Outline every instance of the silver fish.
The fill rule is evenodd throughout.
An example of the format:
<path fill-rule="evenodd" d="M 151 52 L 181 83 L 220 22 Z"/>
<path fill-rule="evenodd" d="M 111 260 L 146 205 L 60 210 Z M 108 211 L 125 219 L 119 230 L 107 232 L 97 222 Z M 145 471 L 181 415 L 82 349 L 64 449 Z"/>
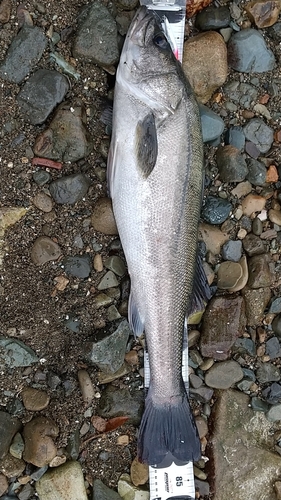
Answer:
<path fill-rule="evenodd" d="M 152 465 L 160 464 L 168 454 L 182 461 L 198 460 L 201 455 L 200 441 L 182 378 L 182 341 L 186 314 L 206 295 L 204 274 L 201 267 L 195 275 L 198 225 L 200 212 L 203 171 L 202 142 L 198 106 L 179 63 L 175 58 L 161 27 L 160 19 L 145 7 L 141 7 L 134 18 L 126 38 L 117 72 L 114 100 L 112 138 L 108 162 L 108 183 L 117 225 L 127 262 L 131 281 L 131 291 L 129 303 L 129 320 L 134 333 L 139 336 L 145 330 L 151 373 L 150 386 L 146 400 L 145 409 L 140 428 L 138 446 L 140 459 Z M 203 296 L 200 288 L 202 283 Z"/>

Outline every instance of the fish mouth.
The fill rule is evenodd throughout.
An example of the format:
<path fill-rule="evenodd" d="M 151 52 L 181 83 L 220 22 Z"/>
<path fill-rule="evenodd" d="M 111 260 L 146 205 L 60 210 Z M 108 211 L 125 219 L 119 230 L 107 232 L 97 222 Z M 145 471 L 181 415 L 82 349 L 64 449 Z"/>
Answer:
<path fill-rule="evenodd" d="M 146 35 L 148 28 L 150 24 L 155 18 L 153 12 L 146 7 L 142 6 L 137 13 L 130 28 L 130 32 L 128 37 L 131 42 L 141 47 L 145 46 L 146 39 Z"/>

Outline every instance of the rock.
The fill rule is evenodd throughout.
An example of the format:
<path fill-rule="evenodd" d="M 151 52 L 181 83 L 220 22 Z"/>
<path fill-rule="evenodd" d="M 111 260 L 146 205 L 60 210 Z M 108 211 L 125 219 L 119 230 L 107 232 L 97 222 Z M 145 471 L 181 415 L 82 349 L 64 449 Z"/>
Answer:
<path fill-rule="evenodd" d="M 197 14 L 195 24 L 197 28 L 202 31 L 217 30 L 224 28 L 229 26 L 230 20 L 230 12 L 228 6 L 222 6 L 216 7 L 212 5 Z"/>
<path fill-rule="evenodd" d="M 36 139 L 34 147 L 34 152 L 36 156 L 42 157 L 65 162 L 75 162 L 87 156 L 91 151 L 93 147 L 93 143 L 92 138 L 87 128 L 87 121 L 86 112 L 83 105 L 77 101 L 77 103 L 70 104 L 66 102 L 59 105 L 55 114 L 48 128 L 39 135 Z M 81 174 L 73 174 L 76 176 Z"/>
<path fill-rule="evenodd" d="M 229 361 L 225 361 L 214 364 L 206 374 L 205 379 L 205 383 L 210 387 L 217 389 L 227 389 L 231 387 L 243 378 L 243 372 L 240 365 L 235 361 L 231 360 Z"/>
<path fill-rule="evenodd" d="M 233 497 L 235 491 L 235 500 L 245 500 L 245 495 L 252 499 L 272 500 L 274 498 L 273 487 L 274 478 L 279 478 L 281 470 L 280 457 L 271 451 L 273 447 L 273 438 L 271 434 L 271 425 L 260 411 L 253 413 L 249 405 L 249 397 L 239 391 L 230 390 L 220 392 L 218 399 L 214 407 L 212 419 L 214 423 L 213 435 L 210 440 L 212 451 L 214 486 L 216 493 L 216 500 L 223 500 Z M 255 457 L 255 467 L 253 470 L 253 457 Z"/>
<path fill-rule="evenodd" d="M 31 463 L 37 467 L 43 467 L 51 462 L 57 454 L 57 450 L 55 445 L 53 439 L 57 437 L 59 433 L 59 429 L 53 421 L 45 417 L 35 417 L 29 422 L 25 424 L 23 434 L 25 443 L 25 447 L 23 455 L 24 460 Z"/>
<path fill-rule="evenodd" d="M 269 404 L 273 405 L 277 404 L 281 402 L 281 385 L 275 382 L 261 392 L 263 396 Z"/>
<path fill-rule="evenodd" d="M 0 67 L 0 76 L 2 79 L 10 82 L 19 83 L 27 76 L 40 59 L 47 45 L 47 39 L 40 27 L 24 25 L 14 38 Z"/>
<path fill-rule="evenodd" d="M 84 479 L 82 469 L 79 463 L 80 462 L 71 461 L 48 471 L 36 483 L 36 491 L 40 499 L 45 500 L 87 500 L 87 495 L 84 483 Z"/>
<path fill-rule="evenodd" d="M 266 414 L 267 419 L 271 422 L 281 421 L 281 404 L 278 404 L 271 407 Z"/>
<path fill-rule="evenodd" d="M 281 348 L 278 340 L 277 337 L 271 337 L 266 343 L 266 353 L 270 358 L 271 360 L 276 358 L 281 357 Z"/>
<path fill-rule="evenodd" d="M 250 258 L 248 262 L 249 274 L 248 287 L 254 289 L 259 288 L 263 288 L 271 286 L 274 280 L 274 277 L 271 271 L 269 266 L 270 258 L 268 254 L 261 255 L 256 255 Z"/>
<path fill-rule="evenodd" d="M 195 417 L 195 421 L 198 431 L 200 439 L 204 438 L 208 433 L 208 427 L 206 419 L 200 416 Z"/>
<path fill-rule="evenodd" d="M 263 318 L 265 309 L 270 301 L 271 296 L 271 292 L 270 288 L 263 288 L 253 289 L 246 287 L 241 291 L 244 298 L 245 304 L 245 309 L 247 321 L 247 325 L 254 326 L 260 324 Z"/>
<path fill-rule="evenodd" d="M 23 460 L 19 459 L 16 458 L 9 454 L 8 454 L 1 460 L 0 461 L 0 470 L 6 477 L 11 478 L 18 477 L 16 476 L 21 476 L 26 466 L 25 462 Z"/>
<path fill-rule="evenodd" d="M 22 366 L 29 366 L 34 363 L 38 362 L 38 358 L 33 350 L 27 346 L 20 340 L 4 338 L 5 337 L 0 337 L 0 367 L 3 371 L 5 365 L 9 367 L 9 369 Z"/>
<path fill-rule="evenodd" d="M 269 313 L 278 314 L 276 313 L 281 313 L 281 297 L 275 297 L 277 298 L 273 299 L 269 309 Z"/>
<path fill-rule="evenodd" d="M 219 267 L 217 275 L 218 279 L 218 288 L 232 292 L 236 292 L 242 289 L 246 284 L 248 280 L 248 271 L 246 258 L 247 257 L 243 256 L 239 263 L 228 261 L 222 262 Z"/>
<path fill-rule="evenodd" d="M 239 240 L 234 241 L 230 240 L 223 245 L 222 250 L 222 256 L 224 260 L 233 261 L 233 262 L 237 262 L 241 259 L 242 253 L 242 242 Z"/>
<path fill-rule="evenodd" d="M 92 500 L 121 500 L 121 498 L 119 494 L 106 486 L 100 479 L 95 479 L 93 485 L 93 495 Z"/>
<path fill-rule="evenodd" d="M 257 88 L 250 84 L 233 80 L 227 83 L 224 88 L 224 91 L 227 97 L 233 101 L 238 105 L 249 110 L 252 106 L 252 102 L 256 100 L 258 96 L 258 92 Z"/>
<path fill-rule="evenodd" d="M 233 126 L 228 129 L 225 135 L 225 141 L 226 145 L 230 145 L 237 149 L 241 152 L 244 148 L 245 144 L 245 136 L 243 132 L 243 128 L 240 126 Z"/>
<path fill-rule="evenodd" d="M 105 307 L 111 304 L 113 304 L 112 303 L 114 299 L 111 297 L 110 297 L 104 293 L 101 293 L 94 297 L 93 302 L 96 308 L 98 309 L 102 307 Z"/>
<path fill-rule="evenodd" d="M 131 481 L 130 476 L 127 474 L 122 474 L 118 482 L 118 492 L 121 498 L 125 500 L 148 500 L 150 499 L 150 495 L 148 491 L 144 490 L 142 490 L 133 485 Z"/>
<path fill-rule="evenodd" d="M 50 173 L 49 173 L 44 170 L 38 170 L 33 173 L 33 179 L 36 183 L 37 185 L 42 186 L 47 183 L 51 180 L 51 176 Z"/>
<path fill-rule="evenodd" d="M 108 386 L 103 392 L 101 397 L 99 406 L 98 410 L 98 414 L 104 418 L 111 418 L 119 416 L 125 416 L 129 417 L 128 423 L 131 423 L 135 425 L 139 425 L 141 418 L 143 410 L 143 394 L 140 392 L 131 394 L 127 388 L 122 389 L 111 386 Z"/>
<path fill-rule="evenodd" d="M 33 200 L 33 204 L 40 210 L 46 213 L 47 213 L 51 212 L 53 208 L 53 204 L 52 199 L 48 195 L 43 192 L 40 192 L 36 194 Z"/>
<path fill-rule="evenodd" d="M 115 275 L 112 271 L 108 271 L 103 277 L 98 286 L 98 290 L 105 290 L 109 288 L 115 287 L 119 285 L 119 283 Z"/>
<path fill-rule="evenodd" d="M 260 155 L 260 151 L 254 143 L 250 141 L 246 141 L 245 146 L 245 150 L 248 155 L 255 159 L 257 159 Z"/>
<path fill-rule="evenodd" d="M 246 138 L 254 143 L 262 154 L 268 152 L 273 142 L 273 130 L 267 125 L 265 123 L 261 118 L 253 118 L 243 127 L 244 133 Z"/>
<path fill-rule="evenodd" d="M 73 46 L 73 55 L 80 60 L 83 59 L 89 62 L 95 63 L 103 67 L 114 65 L 119 60 L 119 55 L 117 33 L 117 26 L 115 21 L 106 7 L 101 2 L 93 2 L 81 10 L 78 20 L 78 27 Z"/>
<path fill-rule="evenodd" d="M 280 1 L 276 0 L 256 0 L 246 3 L 245 8 L 246 11 L 250 20 L 255 23 L 258 28 L 262 29 L 271 26 L 277 22 L 280 11 L 281 6 Z"/>
<path fill-rule="evenodd" d="M 48 406 L 50 399 L 49 395 L 44 391 L 40 390 L 30 387 L 25 387 L 21 393 L 24 406 L 28 411 L 40 411 L 44 409 Z"/>
<path fill-rule="evenodd" d="M 194 399 L 195 399 L 201 403 L 208 403 L 212 399 L 214 392 L 213 390 L 205 386 L 204 386 L 197 389 L 190 388 L 189 392 L 189 396 Z"/>
<path fill-rule="evenodd" d="M 232 206 L 230 202 L 225 199 L 213 196 L 208 196 L 202 209 L 201 214 L 203 219 L 207 222 L 211 224 L 220 224 L 224 222 L 227 218 L 232 210 Z"/>
<path fill-rule="evenodd" d="M 0 497 L 6 493 L 8 489 L 8 482 L 6 477 L 1 473 L 0 474 Z M 0 23 L 1 21 L 1 16 L 0 17 Z M 0 13 L 1 15 L 1 10 L 0 9 Z"/>
<path fill-rule="evenodd" d="M 267 171 L 266 182 L 269 183 L 274 183 L 278 182 L 279 178 L 279 175 L 277 169 L 275 165 L 270 165 Z"/>
<path fill-rule="evenodd" d="M 263 225 L 261 220 L 257 217 L 255 217 L 252 223 L 252 230 L 254 234 L 254 235 L 259 236 L 262 234 L 263 230 Z"/>
<path fill-rule="evenodd" d="M 79 278 L 82 279 L 88 278 L 91 273 L 92 269 L 92 265 L 90 257 L 87 253 L 83 255 L 79 255 L 71 256 L 66 257 L 63 262 L 64 269 L 66 273 Z"/>
<path fill-rule="evenodd" d="M 244 196 L 251 192 L 252 188 L 251 184 L 247 181 L 246 181 L 238 184 L 231 192 L 232 195 L 237 197 L 239 199 Z"/>
<path fill-rule="evenodd" d="M 224 360 L 228 358 L 232 346 L 238 337 L 242 335 L 246 326 L 245 305 L 242 297 L 214 297 L 207 306 L 203 318 L 202 329 L 200 341 L 200 350 L 203 356 L 213 358 L 217 360 Z"/>
<path fill-rule="evenodd" d="M 253 194 L 248 194 L 242 201 L 242 206 L 243 214 L 249 216 L 256 212 L 260 212 L 264 209 L 266 201 L 267 200 L 263 197 L 259 195 Z"/>
<path fill-rule="evenodd" d="M 278 314 L 274 319 L 272 323 L 272 326 L 273 332 L 279 337 L 277 338 L 281 338 L 281 314 Z"/>
<path fill-rule="evenodd" d="M 269 409 L 269 405 L 264 401 L 257 397 L 252 397 L 251 400 L 251 406 L 254 411 L 260 411 L 265 413 Z"/>
<path fill-rule="evenodd" d="M 36 239 L 32 247 L 31 252 L 31 259 L 34 264 L 38 265 L 42 265 L 50 261 L 54 261 L 58 259 L 61 255 L 61 250 L 58 244 L 53 241 L 52 239 L 47 236 L 41 236 Z"/>
<path fill-rule="evenodd" d="M 238 149 L 231 145 L 227 145 L 225 146 L 221 146 L 217 151 L 216 158 L 221 180 L 223 182 L 239 182 L 244 180 L 248 173 L 248 169 L 244 158 L 241 153 Z"/>
<path fill-rule="evenodd" d="M 108 269 L 111 270 L 115 274 L 121 277 L 125 274 L 126 270 L 126 267 L 123 260 L 118 256 L 117 256 L 113 255 L 115 256 L 111 256 L 104 262 L 104 266 Z"/>
<path fill-rule="evenodd" d="M 262 384 L 272 382 L 276 382 L 280 380 L 280 372 L 278 368 L 278 367 L 269 362 L 265 362 L 267 363 L 260 363 L 260 364 L 256 372 L 256 377 L 258 381 Z"/>
<path fill-rule="evenodd" d="M 51 183 L 49 188 L 52 196 L 55 202 L 59 204 L 73 204 L 81 200 L 87 193 L 88 189 L 90 185 L 90 181 L 88 177 L 83 174 L 79 173 L 78 174 L 74 174 L 57 179 Z"/>
<path fill-rule="evenodd" d="M 208 497 L 210 493 L 210 488 L 209 484 L 205 481 L 200 480 L 196 478 L 195 479 L 195 490 L 198 491 L 203 498 L 206 496 Z"/>
<path fill-rule="evenodd" d="M 131 369 L 129 364 L 125 362 L 124 362 L 120 369 L 118 370 L 114 373 L 108 372 L 110 373 L 100 372 L 98 374 L 98 380 L 100 384 L 107 384 L 124 376 L 131 372 Z"/>
<path fill-rule="evenodd" d="M 255 344 L 251 339 L 247 338 L 240 338 L 238 339 L 237 339 L 232 349 L 233 354 L 234 353 L 238 353 L 244 355 L 249 355 L 253 357 L 256 355 L 256 351 Z M 250 382 L 249 387 L 252 385 L 252 380 L 248 381 Z"/>
<path fill-rule="evenodd" d="M 233 34 L 228 44 L 228 62 L 232 69 L 242 72 L 249 73 L 261 73 L 272 70 L 275 65 L 275 58 L 273 52 L 267 47 L 263 37 L 256 29 L 247 28 Z"/>
<path fill-rule="evenodd" d="M 268 213 L 269 219 L 271 222 L 280 226 L 281 226 L 281 211 L 279 210 L 270 209 Z"/>
<path fill-rule="evenodd" d="M 199 241 L 203 241 L 206 245 L 207 250 L 209 251 L 214 255 L 219 255 L 221 247 L 225 242 L 229 240 L 229 236 L 227 233 L 223 232 L 218 228 L 208 224 L 200 223 L 199 226 Z"/>
<path fill-rule="evenodd" d="M 118 232 L 113 212 L 112 207 L 112 201 L 108 198 L 100 198 L 95 205 L 91 218 L 91 223 L 95 230 L 104 234 L 109 235 L 117 235 Z"/>
<path fill-rule="evenodd" d="M 281 483 L 280 481 L 276 481 L 274 485 L 274 490 L 276 494 L 276 500 L 281 500 Z"/>
<path fill-rule="evenodd" d="M 2 0 L 0 4 L 0 23 L 5 24 L 9 22 L 11 11 L 11 0 Z M 2 494 L 3 493 L 0 493 L 0 497 Z M 1 492 L 1 487 L 0 490 Z"/>
<path fill-rule="evenodd" d="M 39 69 L 28 79 L 21 89 L 17 97 L 18 102 L 25 119 L 36 125 L 43 123 L 56 106 L 57 104 L 61 102 L 69 89 L 68 79 L 63 75 L 57 71 L 44 69 Z"/>
<path fill-rule="evenodd" d="M 266 183 L 267 170 L 264 164 L 254 159 L 252 159 L 247 162 L 248 168 L 248 172 L 247 179 L 249 182 L 255 186 L 264 186 Z"/>
<path fill-rule="evenodd" d="M 259 255 L 265 253 L 266 249 L 264 244 L 262 240 L 257 236 L 251 233 L 248 233 L 243 240 L 243 247 L 246 253 L 251 257 L 255 255 Z"/>
<path fill-rule="evenodd" d="M 149 467 L 147 464 L 139 462 L 138 458 L 136 457 L 133 461 L 131 465 L 130 471 L 130 475 L 132 483 L 136 486 L 142 485 L 146 483 L 148 481 L 149 477 Z"/>
<path fill-rule="evenodd" d="M 17 432 L 14 437 L 9 449 L 10 454 L 14 457 L 20 459 L 22 458 L 22 456 L 24 449 L 24 442 L 22 437 L 20 433 L 18 432 Z"/>
<path fill-rule="evenodd" d="M 66 313 L 65 319 L 63 322 L 64 326 L 70 330 L 71 331 L 77 333 L 79 332 L 81 324 L 81 322 L 77 317 L 75 314 L 69 313 L 67 315 Z"/>
<path fill-rule="evenodd" d="M 223 133 L 224 127 L 224 123 L 221 117 L 212 111 L 212 110 L 200 103 L 199 102 L 199 107 L 201 122 L 201 126 L 202 132 L 203 142 L 206 143 L 213 141 L 219 137 Z"/>
<path fill-rule="evenodd" d="M 99 369 L 105 373 L 110 374 L 117 372 L 121 367 L 124 361 L 126 348 L 129 336 L 131 332 L 127 320 L 122 320 L 115 332 L 96 343 L 91 343 L 91 351 L 86 353 L 87 360 L 96 365 Z"/>
<path fill-rule="evenodd" d="M 21 426 L 20 422 L 17 418 L 13 418 L 8 412 L 0 411 L 0 459 L 3 459 L 9 450 L 10 445 L 15 434 L 17 433 Z"/>
<path fill-rule="evenodd" d="M 201 33 L 187 40 L 184 45 L 183 63 L 183 70 L 196 94 L 198 98 L 202 103 L 206 103 L 210 98 L 215 90 L 226 82 L 228 70 L 227 63 L 227 52 L 225 43 L 221 35 L 210 30 L 209 32 Z M 212 64 L 215 59 L 216 65 Z"/>
<path fill-rule="evenodd" d="M 95 391 L 90 377 L 87 371 L 85 370 L 79 370 L 77 374 L 82 395 L 83 401 L 88 405 L 90 405 L 93 400 L 95 396 Z"/>

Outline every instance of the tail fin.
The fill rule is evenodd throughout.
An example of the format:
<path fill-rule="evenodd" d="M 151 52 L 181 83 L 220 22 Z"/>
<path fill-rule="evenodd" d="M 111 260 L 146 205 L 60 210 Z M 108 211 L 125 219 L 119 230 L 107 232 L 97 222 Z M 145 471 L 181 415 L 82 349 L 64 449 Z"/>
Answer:
<path fill-rule="evenodd" d="M 139 459 L 144 462 L 150 465 L 159 465 L 169 452 L 177 459 L 183 462 L 198 461 L 201 457 L 201 446 L 197 428 L 192 413 L 187 395 L 185 391 L 177 404 L 170 404 L 166 403 L 163 405 L 155 404 L 149 394 L 146 400 L 145 409 L 139 430 L 138 451 Z"/>

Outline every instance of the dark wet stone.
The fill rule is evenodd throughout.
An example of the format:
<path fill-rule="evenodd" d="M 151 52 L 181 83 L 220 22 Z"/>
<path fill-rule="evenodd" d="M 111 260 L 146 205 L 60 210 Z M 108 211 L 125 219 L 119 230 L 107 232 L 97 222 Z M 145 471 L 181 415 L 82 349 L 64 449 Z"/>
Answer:
<path fill-rule="evenodd" d="M 267 30 L 269 35 L 275 40 L 278 42 L 281 42 L 281 22 L 277 22 Z"/>
<path fill-rule="evenodd" d="M 92 265 L 91 260 L 88 254 L 84 254 L 86 255 L 81 255 L 69 256 L 64 259 L 63 263 L 64 269 L 66 273 L 79 278 L 83 279 L 88 278 L 90 274 L 92 269 Z"/>
<path fill-rule="evenodd" d="M 34 151 L 35 155 L 60 161 L 69 162 L 75 162 L 87 156 L 91 151 L 93 147 L 93 140 L 87 128 L 87 120 L 85 108 L 80 102 L 73 104 L 64 102 L 58 106 L 54 117 L 48 128 L 39 135 L 36 139 L 34 147 Z"/>
<path fill-rule="evenodd" d="M 252 381 L 253 382 L 255 382 L 256 378 L 255 373 L 251 370 L 246 368 L 242 368 L 244 376 L 248 379 Z"/>
<path fill-rule="evenodd" d="M 244 180 L 248 173 L 248 169 L 245 160 L 240 151 L 240 150 L 231 145 L 226 145 L 218 148 L 216 158 L 221 180 L 223 182 L 239 182 Z"/>
<path fill-rule="evenodd" d="M 4 60 L 0 66 L 0 77 L 5 80 L 16 83 L 20 83 L 29 73 L 40 59 L 47 45 L 47 39 L 41 29 L 35 26 L 30 26 L 24 25 L 14 38 L 7 52 Z"/>
<path fill-rule="evenodd" d="M 34 172 L 33 175 L 33 179 L 36 183 L 37 185 L 42 186 L 47 183 L 51 180 L 51 175 L 50 173 L 40 169 L 40 170 Z"/>
<path fill-rule="evenodd" d="M 119 494 L 106 486 L 100 479 L 95 479 L 93 485 L 93 495 L 92 500 L 121 500 L 121 498 Z"/>
<path fill-rule="evenodd" d="M 15 397 L 9 400 L 6 406 L 7 411 L 13 416 L 21 416 L 25 411 L 25 409 L 22 402 L 19 398 L 15 396 Z"/>
<path fill-rule="evenodd" d="M 273 142 L 273 130 L 260 118 L 253 118 L 243 128 L 246 138 L 254 143 L 260 151 L 262 153 L 266 153 L 270 148 Z"/>
<path fill-rule="evenodd" d="M 246 141 L 245 145 L 245 149 L 246 153 L 250 155 L 252 158 L 257 159 L 260 155 L 260 151 L 254 143 L 250 141 Z"/>
<path fill-rule="evenodd" d="M 272 405 L 277 404 L 281 402 L 281 385 L 275 382 L 261 392 L 263 393 L 262 394 L 268 403 Z"/>
<path fill-rule="evenodd" d="M 274 276 L 271 271 L 269 266 L 270 258 L 268 254 L 256 255 L 252 257 L 248 260 L 248 265 L 249 277 L 247 286 L 254 289 L 259 288 L 263 288 L 271 286 L 274 280 Z"/>
<path fill-rule="evenodd" d="M 245 145 L 245 136 L 243 132 L 243 128 L 239 126 L 233 126 L 235 127 L 230 127 L 227 131 L 225 135 L 225 143 L 233 146 L 239 150 L 243 150 Z"/>
<path fill-rule="evenodd" d="M 78 174 L 74 174 L 57 179 L 51 183 L 49 188 L 51 195 L 56 203 L 61 204 L 73 204 L 82 199 L 86 194 L 90 185 L 90 181 L 88 177 L 83 174 L 79 173 Z"/>
<path fill-rule="evenodd" d="M 248 393 L 253 383 L 251 380 L 247 379 L 243 379 L 243 380 L 237 383 L 236 386 L 239 390 L 243 392 L 247 392 Z"/>
<path fill-rule="evenodd" d="M 203 497 L 207 496 L 208 498 L 210 491 L 210 487 L 208 482 L 200 480 L 196 478 L 195 479 L 195 489 L 201 494 L 199 495 Z"/>
<path fill-rule="evenodd" d="M 203 219 L 207 222 L 211 224 L 220 224 L 224 222 L 229 215 L 232 208 L 231 203 L 224 199 L 217 197 L 213 196 L 209 196 L 206 200 L 201 213 Z"/>
<path fill-rule="evenodd" d="M 252 225 L 252 230 L 255 235 L 260 236 L 262 234 L 263 230 L 263 225 L 261 220 L 257 217 L 253 220 Z"/>
<path fill-rule="evenodd" d="M 124 261 L 118 256 L 110 256 L 109 258 L 105 260 L 104 265 L 106 268 L 112 271 L 118 276 L 122 277 L 125 273 L 126 271 L 126 267 Z"/>
<path fill-rule="evenodd" d="M 230 240 L 223 245 L 222 250 L 222 255 L 223 259 L 228 261 L 239 262 L 242 256 L 242 244 L 241 240 L 238 240 L 234 241 Z"/>
<path fill-rule="evenodd" d="M 274 319 L 272 323 L 272 326 L 273 332 L 279 337 L 277 338 L 281 338 L 281 314 L 278 314 Z"/>
<path fill-rule="evenodd" d="M 267 419 L 272 422 L 279 421 L 281 420 L 281 404 L 276 404 L 278 405 L 271 406 L 266 415 Z"/>
<path fill-rule="evenodd" d="M 13 368 L 21 366 L 29 366 L 34 363 L 38 361 L 38 358 L 33 350 L 29 347 L 19 340 L 2 337 L 0 337 L 0 368 L 3 369 L 7 366 L 10 368 Z"/>
<path fill-rule="evenodd" d="M 260 73 L 272 70 L 275 65 L 275 58 L 273 52 L 267 48 L 265 41 L 262 35 L 256 29 L 247 28 L 233 34 L 228 44 L 228 61 L 231 68 L 237 71 L 248 73 Z"/>
<path fill-rule="evenodd" d="M 258 94 L 258 90 L 254 86 L 250 84 L 237 81 L 233 80 L 235 81 L 231 81 L 224 86 L 224 91 L 227 97 L 244 108 L 248 109 L 251 108 L 252 102 L 257 99 Z M 245 138 L 245 133 L 244 136 Z"/>
<path fill-rule="evenodd" d="M 75 315 L 71 314 L 67 314 L 64 322 L 64 326 L 71 331 L 78 333 L 80 329 L 81 323 L 81 322 Z"/>
<path fill-rule="evenodd" d="M 115 64 L 119 58 L 119 54 L 117 34 L 117 26 L 115 21 L 106 7 L 98 1 L 89 4 L 86 8 L 84 7 L 79 15 L 77 32 L 73 47 L 73 55 L 80 60 L 81 58 L 92 62 L 102 66 L 109 66 Z"/>
<path fill-rule="evenodd" d="M 117 372 L 123 364 L 128 340 L 131 333 L 128 322 L 124 319 L 119 325 L 115 332 L 96 343 L 88 343 L 87 350 L 83 350 L 88 361 L 97 366 L 103 372 L 109 374 Z"/>
<path fill-rule="evenodd" d="M 80 443 L 80 433 L 78 427 L 75 431 L 70 434 L 66 448 L 67 452 L 70 456 L 72 460 L 77 460 L 79 455 Z"/>
<path fill-rule="evenodd" d="M 212 398 L 214 393 L 213 389 L 209 388 L 204 385 L 197 389 L 191 388 L 189 390 L 189 395 L 192 399 L 196 399 L 198 401 L 202 403 L 208 403 Z"/>
<path fill-rule="evenodd" d="M 194 374 L 190 374 L 189 379 L 190 383 L 192 387 L 192 388 L 197 389 L 203 385 L 203 383 L 202 379 L 198 376 Z"/>
<path fill-rule="evenodd" d="M 267 306 L 271 298 L 271 291 L 269 287 L 263 288 L 252 289 L 247 286 L 242 290 L 242 294 L 244 298 L 245 304 L 245 308 L 247 321 L 247 325 L 251 325 L 252 326 L 260 324 L 263 318 L 265 309 Z"/>
<path fill-rule="evenodd" d="M 281 356 L 281 347 L 277 337 L 273 337 L 266 341 L 266 353 L 270 358 L 271 359 L 275 359 Z"/>
<path fill-rule="evenodd" d="M 237 338 L 243 334 L 246 325 L 246 321 L 244 301 L 242 297 L 226 297 L 216 297 L 211 300 L 207 306 L 203 316 L 203 320 L 200 341 L 200 351 L 204 357 L 210 357 L 217 360 L 226 360 L 230 355 L 230 351 Z"/>
<path fill-rule="evenodd" d="M 218 30 L 224 28 L 228 26 L 230 21 L 230 12 L 228 6 L 221 6 L 217 7 L 212 5 L 202 10 L 196 17 L 196 21 L 195 23 L 196 27 L 203 31 L 212 30 Z"/>
<path fill-rule="evenodd" d="M 55 70 L 39 69 L 29 78 L 20 91 L 17 98 L 23 114 L 26 119 L 35 125 L 43 123 L 58 103 L 60 103 L 69 89 L 68 79 L 63 75 Z"/>
<path fill-rule="evenodd" d="M 261 363 L 256 372 L 256 376 L 259 383 L 263 383 L 276 382 L 280 380 L 280 372 L 278 367 L 277 367 L 273 364 L 269 362 L 265 362 L 267 363 Z"/>
<path fill-rule="evenodd" d="M 17 418 L 13 418 L 8 412 L 0 411 L 0 459 L 3 459 L 6 454 L 8 453 L 9 447 L 15 434 L 18 432 L 21 427 L 21 422 Z"/>
<path fill-rule="evenodd" d="M 251 159 L 247 161 L 248 169 L 248 173 L 246 177 L 248 181 L 252 184 L 256 186 L 264 186 L 266 183 L 267 170 L 264 164 L 255 159 Z"/>
<path fill-rule="evenodd" d="M 243 247 L 247 254 L 251 257 L 255 255 L 265 254 L 266 250 L 264 243 L 260 238 L 260 237 L 255 235 L 251 233 L 248 233 L 243 240 Z"/>
<path fill-rule="evenodd" d="M 254 396 L 254 397 L 251 398 L 251 406 L 254 411 L 256 411 L 267 412 L 269 408 L 268 404 L 266 402 L 259 398 Z"/>
<path fill-rule="evenodd" d="M 273 313 L 276 314 L 281 313 L 281 297 L 277 297 L 273 299 L 269 309 L 269 313 Z"/>
<path fill-rule="evenodd" d="M 205 143 L 213 141 L 219 137 L 223 133 L 224 127 L 224 123 L 221 117 L 212 111 L 212 110 L 200 103 L 199 102 L 199 107 L 201 122 L 203 141 Z"/>
<path fill-rule="evenodd" d="M 128 388 L 121 389 L 113 386 L 108 386 L 102 394 L 98 410 L 99 415 L 105 418 L 113 418 L 119 416 L 128 416 L 129 418 L 128 423 L 131 423 L 135 425 L 139 425 L 142 416 L 144 399 L 142 392 L 135 392 L 131 394 Z"/>
<path fill-rule="evenodd" d="M 255 344 L 251 339 L 247 338 L 238 338 L 232 348 L 233 353 L 247 354 L 251 356 L 255 356 L 256 355 L 256 351 Z"/>

